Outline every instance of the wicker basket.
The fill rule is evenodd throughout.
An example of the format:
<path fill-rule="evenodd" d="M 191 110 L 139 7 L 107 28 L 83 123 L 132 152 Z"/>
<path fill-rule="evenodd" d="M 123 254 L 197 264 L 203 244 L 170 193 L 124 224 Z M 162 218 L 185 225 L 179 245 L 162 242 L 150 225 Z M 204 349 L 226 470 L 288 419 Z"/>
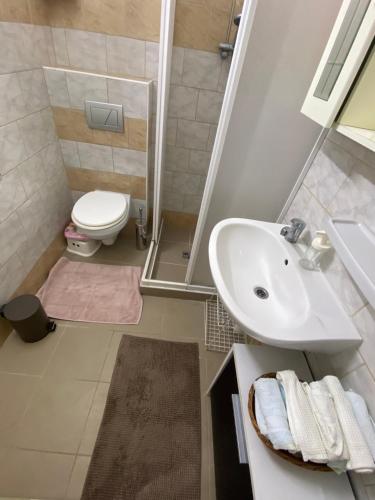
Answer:
<path fill-rule="evenodd" d="M 275 450 L 272 445 L 272 443 L 263 435 L 261 433 L 256 420 L 255 409 L 255 389 L 253 384 L 249 391 L 248 405 L 248 409 L 251 421 L 254 428 L 259 438 L 265 445 L 268 448 L 274 453 L 285 460 L 293 464 L 306 469 L 315 471 L 326 472 L 333 472 L 327 465 L 323 464 L 319 464 L 308 461 L 307 463 L 303 461 L 302 457 L 294 455 L 284 450 Z M 276 378 L 276 373 L 267 373 L 258 378 Z"/>

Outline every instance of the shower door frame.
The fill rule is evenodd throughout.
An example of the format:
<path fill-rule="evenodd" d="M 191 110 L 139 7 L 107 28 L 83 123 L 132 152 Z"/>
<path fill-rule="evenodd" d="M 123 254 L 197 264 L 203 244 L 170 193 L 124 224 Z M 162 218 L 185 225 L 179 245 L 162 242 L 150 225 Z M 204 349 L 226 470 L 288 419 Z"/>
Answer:
<path fill-rule="evenodd" d="M 199 213 L 190 258 L 184 283 L 165 281 L 151 278 L 157 252 L 162 224 L 161 216 L 162 196 L 162 186 L 168 105 L 172 50 L 176 0 L 162 0 L 159 59 L 156 138 L 155 153 L 155 169 L 154 192 L 153 223 L 152 239 L 141 280 L 141 287 L 165 290 L 184 291 L 201 295 L 204 294 L 208 297 L 216 293 L 215 287 L 192 284 L 192 280 L 197 256 L 205 225 L 214 185 L 227 132 L 242 69 L 255 15 L 258 0 L 244 0 L 241 22 L 237 33 L 236 46 L 231 64 L 220 117 L 206 182 Z"/>

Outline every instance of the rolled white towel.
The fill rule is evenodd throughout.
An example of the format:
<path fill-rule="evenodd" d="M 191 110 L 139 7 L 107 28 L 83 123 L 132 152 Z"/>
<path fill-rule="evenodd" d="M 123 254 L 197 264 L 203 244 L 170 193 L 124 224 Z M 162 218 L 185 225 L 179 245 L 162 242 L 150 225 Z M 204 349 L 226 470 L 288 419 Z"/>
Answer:
<path fill-rule="evenodd" d="M 345 461 L 341 468 L 345 470 L 346 463 L 349 459 L 349 455 L 346 444 L 335 409 L 333 398 L 329 391 L 324 381 L 317 381 L 309 383 L 302 383 L 315 416 L 316 420 L 324 446 L 326 450 L 329 462 L 334 461 Z"/>
<path fill-rule="evenodd" d="M 277 372 L 277 378 L 282 381 L 285 393 L 287 413 L 292 436 L 297 447 L 301 450 L 302 456 L 304 461 L 311 461 L 319 463 L 326 463 L 328 459 L 327 453 L 324 445 L 311 407 L 307 396 L 302 384 L 298 379 L 294 371 L 288 370 Z"/>
<path fill-rule="evenodd" d="M 369 413 L 365 400 L 358 394 L 352 391 L 346 391 L 345 393 L 351 403 L 353 411 L 361 431 L 370 450 L 373 458 L 375 461 L 375 428 L 374 423 Z"/>
<path fill-rule="evenodd" d="M 355 471 L 361 473 L 371 473 L 375 470 L 375 466 L 373 458 L 355 417 L 351 403 L 345 393 L 340 382 L 337 377 L 328 375 L 324 379 L 329 391 L 333 397 L 336 411 L 346 442 L 349 453 L 349 460 L 347 466 L 347 470 Z"/>
<path fill-rule="evenodd" d="M 269 439 L 275 449 L 281 449 L 296 452 L 297 449 L 292 437 L 289 427 L 286 409 L 280 391 L 278 383 L 276 379 L 260 378 L 254 383 L 255 389 L 255 401 L 256 417 L 261 433 Z"/>

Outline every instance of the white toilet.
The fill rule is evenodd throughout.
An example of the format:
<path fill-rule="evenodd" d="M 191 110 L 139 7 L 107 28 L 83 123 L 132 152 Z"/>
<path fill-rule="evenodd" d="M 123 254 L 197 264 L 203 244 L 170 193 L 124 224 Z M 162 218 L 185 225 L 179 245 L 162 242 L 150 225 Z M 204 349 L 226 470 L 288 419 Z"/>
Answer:
<path fill-rule="evenodd" d="M 100 241 L 105 245 L 111 245 L 115 242 L 118 235 L 128 222 L 131 202 L 131 196 L 128 194 L 106 191 L 97 190 L 84 194 L 75 204 L 71 214 L 73 223 L 75 224 L 77 232 L 85 235 L 94 240 L 98 240 L 98 249 L 100 245 Z"/>

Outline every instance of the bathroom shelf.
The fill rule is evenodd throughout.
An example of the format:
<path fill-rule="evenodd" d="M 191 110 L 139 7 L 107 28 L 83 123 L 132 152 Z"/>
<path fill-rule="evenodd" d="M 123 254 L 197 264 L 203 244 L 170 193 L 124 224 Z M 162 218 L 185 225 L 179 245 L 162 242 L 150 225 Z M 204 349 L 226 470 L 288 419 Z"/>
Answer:
<path fill-rule="evenodd" d="M 333 218 L 329 218 L 326 222 L 326 231 L 334 247 L 344 264 L 349 273 L 371 305 L 375 308 L 375 235 L 363 224 L 353 220 L 345 220 Z"/>

